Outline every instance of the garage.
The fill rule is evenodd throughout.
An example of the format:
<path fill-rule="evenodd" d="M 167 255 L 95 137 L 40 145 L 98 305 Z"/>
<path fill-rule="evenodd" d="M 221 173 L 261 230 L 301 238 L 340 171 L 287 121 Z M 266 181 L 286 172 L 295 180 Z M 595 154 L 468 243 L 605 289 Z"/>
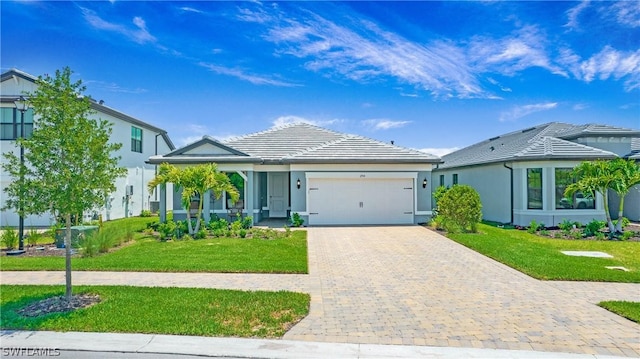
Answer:
<path fill-rule="evenodd" d="M 309 225 L 337 225 L 360 224 L 414 224 L 414 178 L 368 178 L 365 174 L 361 177 L 355 178 L 308 178 L 308 199 Z"/>

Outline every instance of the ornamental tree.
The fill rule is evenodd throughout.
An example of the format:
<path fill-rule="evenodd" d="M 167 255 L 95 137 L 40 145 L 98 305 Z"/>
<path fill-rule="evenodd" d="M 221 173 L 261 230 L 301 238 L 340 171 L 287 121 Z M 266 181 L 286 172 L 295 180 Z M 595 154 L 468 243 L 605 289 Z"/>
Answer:
<path fill-rule="evenodd" d="M 640 183 L 640 167 L 635 161 L 618 158 L 613 160 L 600 160 L 583 162 L 574 168 L 573 174 L 578 180 L 565 188 L 565 196 L 571 197 L 575 192 L 581 192 L 588 196 L 592 196 L 597 192 L 601 194 L 603 198 L 605 215 L 610 233 L 622 232 L 622 222 L 624 203 L 624 199 L 632 187 Z M 609 211 L 608 194 L 609 188 L 617 193 L 620 199 L 617 225 L 614 225 Z"/>
<path fill-rule="evenodd" d="M 182 168 L 166 163 L 162 163 L 158 169 L 158 174 L 149 182 L 148 187 L 150 194 L 159 185 L 164 186 L 168 183 L 173 183 L 176 188 L 182 188 L 182 205 L 186 212 L 189 234 L 192 236 L 200 230 L 202 219 L 203 206 L 205 199 L 204 195 L 207 191 L 211 191 L 216 199 L 220 198 L 223 192 L 227 192 L 234 204 L 239 198 L 239 192 L 225 173 L 219 172 L 215 163 L 210 163 Z M 198 196 L 198 207 L 196 217 L 195 228 L 192 223 L 190 210 L 192 199 Z"/>
<path fill-rule="evenodd" d="M 25 149 L 24 164 L 12 153 L 3 154 L 8 161 L 1 167 L 15 179 L 5 190 L 7 194 L 7 208 L 17 208 L 22 201 L 24 214 L 39 214 L 50 212 L 58 218 L 63 218 L 66 226 L 65 244 L 66 296 L 67 300 L 71 299 L 72 292 L 71 279 L 71 217 L 92 209 L 103 207 L 108 194 L 115 190 L 114 180 L 125 174 L 125 169 L 118 166 L 119 158 L 111 155 L 123 145 L 117 143 L 110 143 L 111 124 L 104 120 L 97 120 L 88 118 L 93 112 L 88 98 L 81 95 L 86 90 L 80 80 L 72 83 L 70 78 L 72 73 L 69 67 L 56 71 L 55 77 L 41 76 L 36 80 L 37 88 L 34 92 L 24 93 L 37 119 L 31 138 L 22 138 L 17 141 Z"/>

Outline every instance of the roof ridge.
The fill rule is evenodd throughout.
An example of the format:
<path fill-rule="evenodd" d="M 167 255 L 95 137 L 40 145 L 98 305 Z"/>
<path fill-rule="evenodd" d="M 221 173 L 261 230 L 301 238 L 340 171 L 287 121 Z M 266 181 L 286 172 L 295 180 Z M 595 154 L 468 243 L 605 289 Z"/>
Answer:
<path fill-rule="evenodd" d="M 342 134 L 342 136 L 334 140 L 324 142 L 317 146 L 313 147 L 309 147 L 305 149 L 301 150 L 297 152 L 288 154 L 285 158 L 288 158 L 300 155 L 314 151 L 319 150 L 317 149 L 325 148 L 331 145 L 345 141 L 349 136 L 348 134 Z"/>
<path fill-rule="evenodd" d="M 402 150 L 405 150 L 411 153 L 418 154 L 424 154 L 426 153 L 415 149 L 385 142 L 368 137 L 359 135 L 348 135 L 348 136 L 361 138 L 362 139 L 378 143 L 385 146 L 390 148 L 394 148 Z"/>

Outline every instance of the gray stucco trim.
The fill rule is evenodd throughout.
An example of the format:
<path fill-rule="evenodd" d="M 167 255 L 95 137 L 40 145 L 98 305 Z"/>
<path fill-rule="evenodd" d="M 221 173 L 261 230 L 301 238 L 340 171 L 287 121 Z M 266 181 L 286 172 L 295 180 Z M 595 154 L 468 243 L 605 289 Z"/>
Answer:
<path fill-rule="evenodd" d="M 250 157 L 250 155 L 223 144 L 211 137 L 204 135 L 201 139 L 194 142 L 190 144 L 175 150 L 165 155 L 166 157 L 170 157 L 178 155 L 188 156 L 192 156 L 194 157 L 199 155 L 185 155 L 185 153 L 200 146 L 204 144 L 210 144 L 216 147 L 220 148 L 237 156 L 245 156 Z"/>

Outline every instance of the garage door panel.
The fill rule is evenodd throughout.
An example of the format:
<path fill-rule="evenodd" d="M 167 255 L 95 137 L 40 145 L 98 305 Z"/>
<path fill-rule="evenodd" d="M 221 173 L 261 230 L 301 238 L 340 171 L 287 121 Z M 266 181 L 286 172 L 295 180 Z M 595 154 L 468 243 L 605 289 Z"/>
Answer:
<path fill-rule="evenodd" d="M 309 221 L 310 225 L 331 224 L 408 224 L 413 223 L 413 201 L 414 195 L 413 180 L 409 178 L 381 179 L 342 179 L 321 178 L 309 180 Z"/>

